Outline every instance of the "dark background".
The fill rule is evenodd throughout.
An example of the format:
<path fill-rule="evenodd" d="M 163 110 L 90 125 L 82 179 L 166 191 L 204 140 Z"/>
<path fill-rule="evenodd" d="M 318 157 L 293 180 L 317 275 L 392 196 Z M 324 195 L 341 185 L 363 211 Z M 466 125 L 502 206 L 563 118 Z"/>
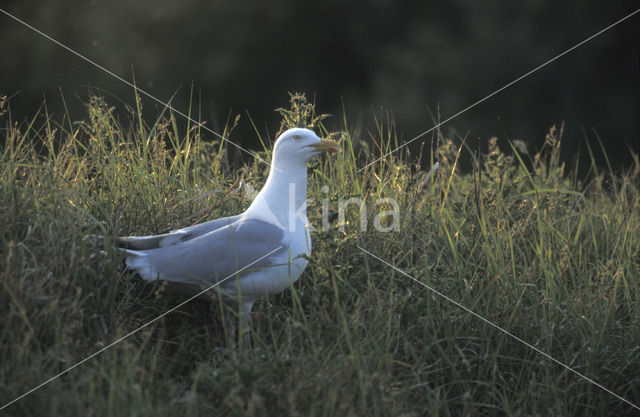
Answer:
<path fill-rule="evenodd" d="M 262 133 L 275 134 L 280 124 L 274 108 L 288 105 L 288 92 L 299 91 L 316 100 L 320 112 L 336 114 L 332 123 L 339 127 L 344 103 L 349 124 L 359 132 L 359 139 L 369 140 L 367 130 L 374 132 L 374 116 L 392 110 L 401 139 L 410 139 L 434 126 L 429 110 L 445 119 L 637 9 L 637 2 L 533 1 L 471 1 L 408 3 L 390 0 L 321 2 L 180 0 L 159 2 L 150 0 L 78 1 L 63 0 L 48 2 L 3 0 L 2 8 L 129 81 L 135 76 L 138 86 L 165 101 L 177 92 L 173 105 L 186 113 L 192 83 L 208 126 L 219 132 L 229 115 L 242 114 L 239 126 L 230 139 L 249 147 L 258 148 L 248 114 Z M 639 124 L 640 68 L 639 55 L 640 17 L 639 13 L 447 124 L 442 130 L 453 129 L 472 146 L 485 147 L 489 136 L 523 140 L 532 148 L 540 146 L 550 126 L 564 121 L 563 155 L 571 161 L 579 149 L 585 156 L 584 141 L 595 143 L 597 132 L 616 168 L 621 170 L 631 164 L 630 148 L 638 151 L 640 131 Z M 21 121 L 33 115 L 46 95 L 48 109 L 62 119 L 61 89 L 74 119 L 84 118 L 89 85 L 101 89 L 111 103 L 118 106 L 118 99 L 133 104 L 132 89 L 17 22 L 0 13 L 0 93 L 14 96 L 10 100 L 12 119 Z M 161 106 L 145 101 L 145 114 L 152 120 Z"/>

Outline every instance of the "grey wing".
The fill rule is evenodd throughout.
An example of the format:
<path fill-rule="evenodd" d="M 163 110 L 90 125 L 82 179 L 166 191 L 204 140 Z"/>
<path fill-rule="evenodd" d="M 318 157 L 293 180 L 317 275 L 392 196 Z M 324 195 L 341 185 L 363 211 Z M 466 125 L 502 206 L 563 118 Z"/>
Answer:
<path fill-rule="evenodd" d="M 171 231 L 164 234 L 149 236 L 138 236 L 122 237 L 116 238 L 115 244 L 118 248 L 138 250 L 147 250 L 170 246 L 193 239 L 220 228 L 228 225 L 238 220 L 241 215 L 226 217 L 217 219 L 187 227 Z"/>
<path fill-rule="evenodd" d="M 240 219 L 226 226 L 189 240 L 150 250 L 126 250 L 126 265 L 137 272 L 143 279 L 152 280 L 157 279 L 196 285 L 211 285 L 233 275 L 240 270 L 246 272 L 273 264 L 273 257 L 287 252 L 288 247 L 284 240 L 284 231 L 271 223 L 256 219 Z"/>

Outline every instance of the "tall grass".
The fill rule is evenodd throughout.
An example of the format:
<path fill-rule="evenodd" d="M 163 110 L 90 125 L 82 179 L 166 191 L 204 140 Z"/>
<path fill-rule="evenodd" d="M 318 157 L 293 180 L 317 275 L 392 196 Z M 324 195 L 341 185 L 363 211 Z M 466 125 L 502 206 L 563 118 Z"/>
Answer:
<path fill-rule="evenodd" d="M 561 130 L 551 128 L 544 149 L 532 157 L 510 148 L 506 153 L 491 139 L 487 155 L 474 155 L 473 172 L 463 174 L 457 164 L 465 148 L 452 138 L 440 137 L 434 158 L 441 168 L 426 181 L 418 156 L 399 151 L 358 173 L 357 169 L 400 144 L 391 118 L 377 118 L 378 130 L 356 139 L 345 122 L 341 128 L 344 153 L 312 163 L 309 182 L 310 220 L 316 227 L 312 259 L 301 280 L 282 294 L 259 301 L 254 310 L 252 351 L 227 349 L 218 304 L 195 300 L 1 411 L 12 416 L 122 415 L 185 416 L 214 415 L 416 415 L 451 416 L 464 415 L 632 415 L 635 409 L 493 328 L 359 250 L 359 245 L 636 404 L 640 401 L 640 211 L 639 164 L 623 176 L 594 168 L 588 183 L 565 171 L 560 156 Z M 243 211 L 251 203 L 239 181 L 261 187 L 269 168 L 257 160 L 231 170 L 227 161 L 227 145 L 208 137 L 193 123 L 182 128 L 171 113 L 160 113 L 153 124 L 147 124 L 138 104 L 131 111 L 131 121 L 121 124 L 107 102 L 96 95 L 87 102 L 88 119 L 72 123 L 55 121 L 43 108 L 32 120 L 18 124 L 4 111 L 0 171 L 0 334 L 1 404 L 6 403 L 184 300 L 160 286 L 142 283 L 121 270 L 121 258 L 108 243 L 111 236 L 156 233 Z M 359 231 L 360 210 L 351 205 L 343 224 L 332 223 L 329 231 L 320 230 L 323 198 L 337 211 L 339 200 L 357 196 L 368 203 L 367 223 L 388 206 L 375 204 L 379 198 L 392 197 L 401 207 L 400 232 Z M 284 125 L 309 124 L 329 136 L 322 117 L 302 97 L 293 96 L 291 108 L 281 110 Z M 86 238 L 93 233 L 107 236 L 105 248 Z M 264 137 L 262 157 L 269 159 L 270 142 Z"/>

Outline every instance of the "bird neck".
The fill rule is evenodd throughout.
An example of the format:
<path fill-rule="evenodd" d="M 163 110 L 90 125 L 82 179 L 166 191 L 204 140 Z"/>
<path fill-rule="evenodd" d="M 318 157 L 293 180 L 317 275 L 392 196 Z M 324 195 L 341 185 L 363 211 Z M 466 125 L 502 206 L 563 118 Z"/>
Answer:
<path fill-rule="evenodd" d="M 295 162 L 279 167 L 274 159 L 269 175 L 265 184 L 247 211 L 253 216 L 260 217 L 270 221 L 275 217 L 282 227 L 287 228 L 292 231 L 305 226 L 307 221 L 306 212 L 307 172 L 306 162 Z"/>

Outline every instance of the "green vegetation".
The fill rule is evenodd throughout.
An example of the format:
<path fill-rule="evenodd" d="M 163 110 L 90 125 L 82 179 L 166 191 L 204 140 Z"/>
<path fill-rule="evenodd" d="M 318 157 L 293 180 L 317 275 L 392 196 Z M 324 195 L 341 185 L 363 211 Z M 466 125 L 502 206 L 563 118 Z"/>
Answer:
<path fill-rule="evenodd" d="M 360 197 L 369 203 L 368 221 L 387 207 L 374 204 L 378 198 L 393 197 L 401 207 L 400 232 L 359 231 L 358 207 L 350 206 L 343 232 L 334 221 L 329 231 L 315 231 L 313 260 L 294 288 L 254 306 L 253 351 L 227 349 L 218 305 L 196 299 L 3 410 L 1 415 L 22 416 L 139 416 L 280 415 L 324 416 L 631 415 L 635 409 L 360 251 L 364 248 L 636 404 L 640 398 L 640 163 L 623 177 L 594 169 L 588 184 L 565 172 L 559 157 L 560 130 L 551 129 L 544 149 L 536 156 L 501 151 L 492 139 L 489 154 L 478 156 L 472 173 L 460 173 L 457 162 L 466 149 L 455 138 L 437 137 L 440 170 L 429 178 L 400 151 L 360 172 L 356 171 L 399 143 L 392 124 L 384 120 L 366 143 L 354 143 L 346 125 L 342 137 L 344 153 L 312 163 L 309 182 L 310 220 L 319 230 L 323 197 L 336 211 L 338 198 Z M 120 270 L 121 258 L 108 244 L 110 236 L 157 233 L 242 211 L 250 203 L 238 181 L 260 188 L 269 170 L 256 160 L 238 170 L 228 168 L 225 143 L 206 139 L 196 124 L 182 129 L 171 114 L 160 114 L 152 125 L 145 124 L 139 106 L 131 110 L 132 123 L 124 125 L 114 118 L 112 108 L 99 97 L 89 99 L 87 121 L 58 123 L 43 110 L 28 123 L 17 125 L 3 112 L 0 182 L 0 336 L 1 404 L 8 402 L 186 299 L 159 286 L 143 283 Z M 299 96 L 292 111 L 280 110 L 288 123 L 313 122 L 327 136 L 322 119 Z M 104 251 L 86 235 L 106 235 Z M 268 160 L 270 141 L 261 137 L 266 149 L 260 155 Z"/>

